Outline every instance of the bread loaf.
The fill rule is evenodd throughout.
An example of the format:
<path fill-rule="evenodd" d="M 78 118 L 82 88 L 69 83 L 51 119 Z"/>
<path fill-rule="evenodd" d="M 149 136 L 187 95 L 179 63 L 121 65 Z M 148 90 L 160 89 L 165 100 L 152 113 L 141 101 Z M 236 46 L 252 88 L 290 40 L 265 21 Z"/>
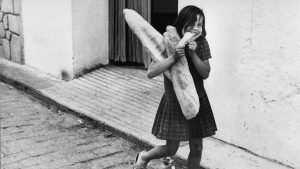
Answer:
<path fill-rule="evenodd" d="M 151 57 L 155 61 L 160 61 L 169 56 L 176 54 L 175 50 L 178 45 L 184 47 L 188 40 L 196 36 L 189 32 L 185 34 L 183 38 L 180 39 L 175 29 L 167 28 L 167 32 L 163 36 L 156 30 L 145 20 L 137 13 L 133 10 L 129 9 L 124 9 L 123 11 L 125 19 L 127 23 L 130 28 L 139 39 L 143 45 L 148 51 Z M 171 67 L 171 71 L 165 71 L 164 74 L 172 81 L 175 92 L 181 108 L 184 115 L 186 119 L 190 119 L 196 116 L 198 112 L 200 107 L 199 98 L 197 94 L 193 79 L 190 73 L 186 57 L 182 57 Z"/>

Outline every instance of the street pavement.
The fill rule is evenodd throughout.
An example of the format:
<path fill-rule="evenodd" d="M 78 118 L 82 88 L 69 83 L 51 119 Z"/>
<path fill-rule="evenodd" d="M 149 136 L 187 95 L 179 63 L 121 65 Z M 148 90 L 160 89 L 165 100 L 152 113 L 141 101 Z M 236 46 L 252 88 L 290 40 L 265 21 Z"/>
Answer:
<path fill-rule="evenodd" d="M 1 135 L 1 169 L 94 169 L 132 169 L 135 156 L 142 148 L 108 131 L 102 126 L 97 125 L 91 120 L 72 114 L 66 113 L 50 105 L 43 103 L 24 92 L 16 89 L 6 84 L 0 82 L 0 121 L 1 127 L 0 131 Z M 168 168 L 163 163 L 161 159 L 150 162 L 148 169 Z M 176 169 L 181 169 L 181 166 L 176 166 Z"/>

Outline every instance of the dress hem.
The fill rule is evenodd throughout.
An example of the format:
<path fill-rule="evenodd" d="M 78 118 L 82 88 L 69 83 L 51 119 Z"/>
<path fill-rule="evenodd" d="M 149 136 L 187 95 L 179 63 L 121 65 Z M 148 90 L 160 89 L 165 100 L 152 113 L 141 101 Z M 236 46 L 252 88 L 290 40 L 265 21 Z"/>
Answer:
<path fill-rule="evenodd" d="M 159 136 L 159 134 L 156 134 L 152 133 L 157 139 L 162 140 L 167 140 L 182 141 L 189 141 L 191 139 L 198 139 L 210 137 L 214 135 L 215 135 L 217 130 L 215 130 L 211 132 L 206 134 L 207 135 L 203 135 L 199 137 L 185 138 L 178 138 L 178 136 L 176 137 L 169 137 Z"/>

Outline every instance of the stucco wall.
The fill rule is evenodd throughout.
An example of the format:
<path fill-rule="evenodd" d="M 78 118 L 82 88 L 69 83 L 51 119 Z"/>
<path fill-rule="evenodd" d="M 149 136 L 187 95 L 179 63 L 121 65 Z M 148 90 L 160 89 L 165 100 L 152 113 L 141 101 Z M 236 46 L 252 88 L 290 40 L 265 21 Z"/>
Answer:
<path fill-rule="evenodd" d="M 72 56 L 73 58 L 72 45 L 72 23 L 71 0 L 25 0 L 22 4 L 23 15 L 25 62 L 25 64 L 29 65 L 38 69 L 56 76 L 56 77 L 68 79 L 73 77 L 73 63 Z"/>
<path fill-rule="evenodd" d="M 73 37 L 73 48 L 74 56 L 73 60 L 74 64 L 74 74 L 78 74 L 87 69 L 92 68 L 100 64 L 108 64 L 108 4 L 108 0 L 72 0 L 72 15 Z"/>
<path fill-rule="evenodd" d="M 288 165 L 300 168 L 300 91 L 300 12 L 300 1 L 296 0 L 285 1 L 273 0 L 228 0 L 220 2 L 219 1 L 191 0 L 179 0 L 179 9 L 187 5 L 195 5 L 204 9 L 207 19 L 207 38 L 211 48 L 212 58 L 210 61 L 212 69 L 211 74 L 209 79 L 204 82 L 213 107 L 219 129 L 216 137 L 247 149 L 262 156 L 273 159 Z"/>
<path fill-rule="evenodd" d="M 0 57 L 19 63 L 23 63 L 23 35 L 22 31 L 21 10 L 21 0 L 0 0 Z"/>
<path fill-rule="evenodd" d="M 75 75 L 80 74 L 84 71 L 101 64 L 108 64 L 108 0 L 25 0 L 22 6 L 24 24 L 23 22 L 24 32 L 25 64 L 32 66 L 40 70 L 51 74 L 63 79 L 68 80 L 72 79 Z"/>

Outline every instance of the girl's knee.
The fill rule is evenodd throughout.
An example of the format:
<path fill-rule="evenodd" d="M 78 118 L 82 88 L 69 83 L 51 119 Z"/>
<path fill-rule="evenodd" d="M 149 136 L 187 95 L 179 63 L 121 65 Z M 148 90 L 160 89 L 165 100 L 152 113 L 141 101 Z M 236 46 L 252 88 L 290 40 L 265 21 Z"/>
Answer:
<path fill-rule="evenodd" d="M 166 152 L 167 156 L 173 156 L 177 153 L 178 147 L 167 147 L 167 148 Z"/>

